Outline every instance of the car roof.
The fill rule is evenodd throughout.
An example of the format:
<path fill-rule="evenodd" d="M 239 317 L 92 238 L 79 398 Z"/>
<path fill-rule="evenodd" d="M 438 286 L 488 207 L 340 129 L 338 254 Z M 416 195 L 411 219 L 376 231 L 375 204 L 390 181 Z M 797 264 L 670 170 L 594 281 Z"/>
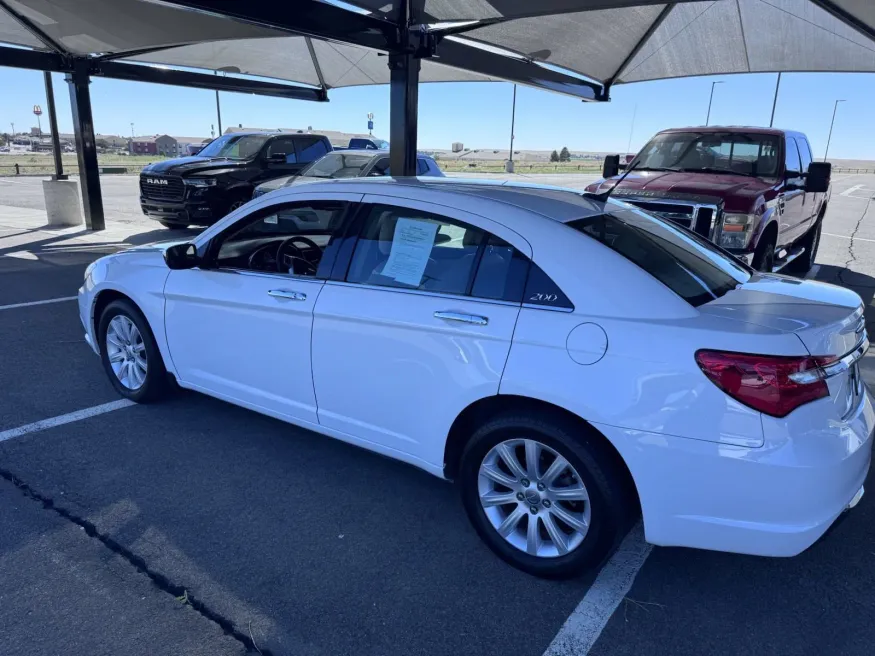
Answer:
<path fill-rule="evenodd" d="M 464 205 L 464 197 L 475 197 L 479 200 L 487 200 L 499 204 L 510 205 L 563 223 L 604 213 L 604 203 L 583 195 L 582 191 L 560 187 L 510 181 L 497 181 L 477 179 L 422 177 L 347 178 L 328 180 L 283 188 L 280 192 L 292 194 L 324 191 L 391 195 L 407 198 L 416 198 L 415 190 L 422 190 L 440 196 L 453 197 Z"/>
<path fill-rule="evenodd" d="M 670 128 L 659 132 L 659 134 L 693 132 L 710 133 L 731 133 L 735 132 L 742 133 L 765 134 L 770 135 L 781 136 L 786 135 L 798 137 L 804 137 L 805 135 L 797 131 L 766 127 L 756 126 L 693 126 L 681 128 Z"/>

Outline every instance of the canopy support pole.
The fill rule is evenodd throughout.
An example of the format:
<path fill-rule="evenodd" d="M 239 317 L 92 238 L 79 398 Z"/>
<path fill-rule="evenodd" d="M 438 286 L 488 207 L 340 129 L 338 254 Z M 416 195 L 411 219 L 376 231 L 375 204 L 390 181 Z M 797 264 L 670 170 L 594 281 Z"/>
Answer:
<path fill-rule="evenodd" d="M 67 74 L 65 78 L 69 86 L 70 99 L 77 152 L 85 222 L 88 230 L 97 231 L 106 229 L 100 182 L 89 86 L 90 82 L 88 61 L 76 61 L 73 72 Z"/>
<path fill-rule="evenodd" d="M 56 110 L 51 72 L 45 71 L 44 78 L 51 133 L 53 158 L 55 170 L 53 180 L 66 180 L 67 176 L 63 172 L 63 166 L 61 154 L 60 138 L 59 137 Z"/>
<path fill-rule="evenodd" d="M 393 176 L 415 176 L 417 172 L 418 95 L 421 61 L 414 53 L 414 44 L 411 39 L 411 0 L 405 0 L 400 4 L 399 29 L 401 46 L 400 51 L 389 55 L 390 80 L 390 166 Z"/>

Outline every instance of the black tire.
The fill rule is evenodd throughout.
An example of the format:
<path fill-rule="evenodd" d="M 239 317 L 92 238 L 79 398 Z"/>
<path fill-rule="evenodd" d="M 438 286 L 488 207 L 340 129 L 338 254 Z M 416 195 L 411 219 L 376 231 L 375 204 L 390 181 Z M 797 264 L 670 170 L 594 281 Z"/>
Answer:
<path fill-rule="evenodd" d="M 188 224 L 186 224 L 164 221 L 160 221 L 159 219 L 158 223 L 164 227 L 170 229 L 184 229 L 188 228 Z"/>
<path fill-rule="evenodd" d="M 601 438 L 581 424 L 551 413 L 535 411 L 531 413 L 515 413 L 498 416 L 484 423 L 471 437 L 463 453 L 457 479 L 466 512 L 476 531 L 491 550 L 512 566 L 535 576 L 553 579 L 563 579 L 578 576 L 602 564 L 613 551 L 625 534 L 638 510 L 637 502 L 626 478 L 599 442 Z M 590 511 L 589 529 L 581 543 L 566 555 L 547 557 L 534 556 L 511 544 L 497 532 L 481 505 L 478 484 L 481 463 L 493 447 L 506 440 L 516 438 L 534 439 L 549 447 L 566 459 L 577 472 L 589 495 Z"/>
<path fill-rule="evenodd" d="M 130 301 L 120 299 L 110 303 L 104 310 L 100 318 L 98 328 L 98 337 L 102 363 L 105 371 L 111 382 L 120 395 L 138 403 L 147 403 L 157 400 L 166 394 L 170 387 L 165 366 L 151 330 L 147 321 L 138 308 Z M 136 389 L 124 385 L 113 369 L 107 344 L 107 333 L 111 320 L 120 315 L 129 319 L 136 327 L 141 337 L 145 355 L 146 367 L 145 380 Z"/>
<path fill-rule="evenodd" d="M 251 196 L 246 196 L 241 194 L 239 197 L 233 199 L 226 210 L 225 215 L 226 216 L 234 211 L 251 200 Z"/>
<path fill-rule="evenodd" d="M 772 269 L 774 265 L 774 255 L 776 244 L 774 238 L 770 236 L 764 240 L 757 246 L 753 260 L 752 265 L 755 270 L 766 273 L 772 273 Z"/>
<path fill-rule="evenodd" d="M 822 229 L 822 219 L 819 217 L 816 224 L 810 229 L 803 239 L 801 244 L 805 249 L 804 253 L 791 263 L 790 267 L 793 273 L 803 276 L 808 273 L 814 264 L 819 246 Z"/>

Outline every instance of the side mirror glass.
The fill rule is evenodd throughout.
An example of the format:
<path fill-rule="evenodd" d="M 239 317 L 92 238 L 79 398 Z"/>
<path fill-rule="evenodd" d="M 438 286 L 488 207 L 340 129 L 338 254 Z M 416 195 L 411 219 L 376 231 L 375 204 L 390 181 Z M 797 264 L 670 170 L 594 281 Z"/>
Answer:
<path fill-rule="evenodd" d="M 603 168 L 603 176 L 606 180 L 619 174 L 620 167 L 620 155 L 609 155 L 605 157 Z"/>
<path fill-rule="evenodd" d="M 173 270 L 190 269 L 198 266 L 199 260 L 195 245 L 190 243 L 184 243 L 171 246 L 165 250 L 164 257 L 166 263 L 169 268 Z"/>
<path fill-rule="evenodd" d="M 826 193 L 829 188 L 831 180 L 831 170 L 832 164 L 827 162 L 810 162 L 805 184 L 805 191 L 813 193 Z"/>

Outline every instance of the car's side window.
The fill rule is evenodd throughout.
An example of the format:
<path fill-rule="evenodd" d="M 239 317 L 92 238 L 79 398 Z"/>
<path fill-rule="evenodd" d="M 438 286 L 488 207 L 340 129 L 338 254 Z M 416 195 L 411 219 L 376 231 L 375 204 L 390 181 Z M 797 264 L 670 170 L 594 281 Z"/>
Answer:
<path fill-rule="evenodd" d="M 418 158 L 417 163 L 417 175 L 421 176 L 427 174 L 429 168 L 427 162 L 422 158 Z"/>
<path fill-rule="evenodd" d="M 568 298 L 551 278 L 536 264 L 532 263 L 528 273 L 523 299 L 523 303 L 527 305 L 535 305 L 560 309 L 574 310 L 574 306 Z"/>
<path fill-rule="evenodd" d="M 785 170 L 789 172 L 800 172 L 801 167 L 798 148 L 797 148 L 795 139 L 791 138 L 786 138 L 786 151 Z"/>
<path fill-rule="evenodd" d="M 794 139 L 797 143 L 799 154 L 800 152 L 801 164 L 801 173 L 808 173 L 809 164 L 811 163 L 811 155 L 806 143 L 801 140 Z"/>
<path fill-rule="evenodd" d="M 495 300 L 502 300 L 519 303 L 522 299 L 530 264 L 528 259 L 514 247 L 496 236 L 490 235 L 482 251 L 471 294 L 476 297 Z"/>
<path fill-rule="evenodd" d="M 353 254 L 347 278 L 348 282 L 464 295 L 468 293 L 472 283 L 481 245 L 487 237 L 485 231 L 452 219 L 422 211 L 376 204 L 370 210 Z"/>
<path fill-rule="evenodd" d="M 285 155 L 285 163 L 289 164 L 293 164 L 297 162 L 297 157 L 295 147 L 295 138 L 290 137 L 277 138 L 270 142 L 267 149 L 267 157 L 270 158 L 277 154 L 281 154 Z"/>
<path fill-rule="evenodd" d="M 247 270 L 290 275 L 313 277 L 318 275 L 325 251 L 342 222 L 347 203 L 332 201 L 315 201 L 274 206 L 242 220 L 218 237 L 218 242 L 210 249 L 215 255 L 213 263 L 215 268 L 224 269 Z"/>
<path fill-rule="evenodd" d="M 374 165 L 369 173 L 369 176 L 390 176 L 390 158 L 380 158 Z"/>

